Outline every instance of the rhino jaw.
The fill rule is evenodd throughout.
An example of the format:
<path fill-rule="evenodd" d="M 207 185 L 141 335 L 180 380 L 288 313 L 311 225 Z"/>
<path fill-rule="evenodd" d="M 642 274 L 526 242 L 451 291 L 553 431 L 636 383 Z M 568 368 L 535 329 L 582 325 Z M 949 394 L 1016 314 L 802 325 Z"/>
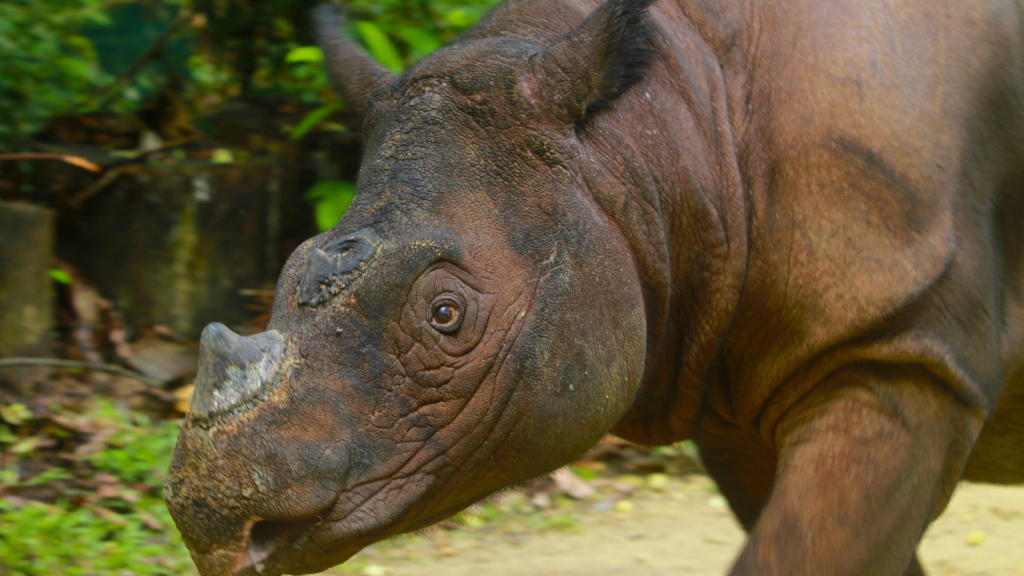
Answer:
<path fill-rule="evenodd" d="M 285 353 L 285 339 L 280 332 L 273 330 L 246 337 L 239 336 L 221 323 L 212 323 L 205 328 L 201 336 L 200 365 L 189 413 L 190 420 L 200 426 L 208 425 L 213 421 L 247 409 L 271 392 L 280 378 L 281 366 Z"/>

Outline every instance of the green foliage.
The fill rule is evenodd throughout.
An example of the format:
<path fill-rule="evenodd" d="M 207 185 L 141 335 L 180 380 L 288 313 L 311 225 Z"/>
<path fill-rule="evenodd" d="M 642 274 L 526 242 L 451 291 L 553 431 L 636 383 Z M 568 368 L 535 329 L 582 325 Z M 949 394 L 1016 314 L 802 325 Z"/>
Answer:
<path fill-rule="evenodd" d="M 33 501 L 0 500 L 0 573 L 15 576 L 73 575 L 116 576 L 127 574 L 143 576 L 194 574 L 190 558 L 163 502 L 163 475 L 169 464 L 179 429 L 177 424 L 166 422 L 155 425 L 142 415 L 126 415 L 108 402 L 102 402 L 90 417 L 92 422 L 107 435 L 100 449 L 77 458 L 80 463 L 71 469 L 55 467 L 19 482 L 16 470 L 3 470 L 5 483 L 10 488 L 52 485 L 61 487 L 57 501 L 51 504 Z M 0 445 L 24 442 L 0 427 Z M 61 482 L 75 478 L 75 483 Z"/>
<path fill-rule="evenodd" d="M 477 22 L 498 0 L 462 0 L 453 2 L 441 0 L 350 0 L 345 5 L 352 19 L 358 22 L 367 21 L 371 22 L 390 38 L 395 45 L 406 67 L 448 42 Z"/>
<path fill-rule="evenodd" d="M 324 58 L 324 54 L 320 48 L 316 46 L 303 46 L 301 47 L 297 47 L 288 52 L 285 61 L 289 63 L 302 62 L 322 62 Z"/>
<path fill-rule="evenodd" d="M 585 481 L 591 481 L 599 476 L 598 472 L 592 469 L 581 466 L 573 466 L 571 469 L 573 473 L 577 475 L 581 479 Z"/>
<path fill-rule="evenodd" d="M 64 270 L 58 269 L 49 269 L 48 273 L 51 279 L 61 284 L 71 284 L 73 280 L 71 274 Z"/>
<path fill-rule="evenodd" d="M 326 231 L 334 227 L 350 206 L 355 194 L 355 184 L 343 181 L 321 181 L 314 185 L 305 195 L 306 200 L 314 202 L 317 225 L 321 231 Z"/>
<path fill-rule="evenodd" d="M 434 0 L 353 0 L 344 5 L 348 14 L 355 22 L 353 28 L 354 33 L 374 58 L 391 71 L 400 73 L 474 24 L 499 0 L 467 0 L 457 3 L 441 2 Z M 292 46 L 285 56 L 285 63 L 292 65 L 288 72 L 288 81 L 281 86 L 300 86 L 305 81 L 309 81 L 309 89 L 303 92 L 303 101 L 309 103 L 317 102 L 315 94 L 323 95 L 327 81 L 321 65 L 323 55 L 319 48 L 312 46 Z M 308 116 L 291 133 L 292 139 L 299 139 L 334 112 L 321 107 Z M 330 101 L 333 96 L 327 96 L 324 101 Z"/>
<path fill-rule="evenodd" d="M 180 427 L 176 423 L 164 421 L 154 426 L 144 415 L 136 415 L 131 418 L 126 417 L 110 404 L 102 404 L 98 414 L 102 417 L 109 418 L 113 423 L 113 432 L 106 441 L 106 448 L 86 459 L 98 470 L 110 473 L 124 483 L 142 483 L 159 487 L 162 492 L 163 471 L 168 468 Z"/>
<path fill-rule="evenodd" d="M 419 28 L 404 26 L 396 28 L 393 33 L 399 37 L 407 46 L 407 50 L 408 58 L 413 61 L 417 61 L 442 46 L 441 38 L 436 34 L 430 31 Z"/>
<path fill-rule="evenodd" d="M 381 28 L 369 21 L 357 22 L 356 27 L 372 56 L 393 72 L 400 73 L 404 70 L 404 64 L 395 46 Z"/>
<path fill-rule="evenodd" d="M 330 116 L 344 107 L 341 103 L 335 102 L 320 106 L 309 113 L 290 131 L 289 138 L 294 141 L 299 140 L 315 127 Z"/>
<path fill-rule="evenodd" d="M 124 514 L 97 514 L 96 510 L 85 507 L 75 507 L 65 503 L 53 505 L 30 501 L 18 507 L 0 499 L 0 572 L 12 576 L 74 575 L 117 576 L 128 573 L 138 576 L 192 574 L 191 563 L 179 536 L 171 529 L 172 537 L 163 537 L 146 525 L 154 522 L 171 527 L 171 520 L 162 502 L 148 499 L 136 506 L 143 511 Z"/>
<path fill-rule="evenodd" d="M 309 19 L 310 9 L 322 0 L 268 0 L 257 4 L 227 0 L 5 0 L 0 3 L 0 61 L 4 62 L 0 80 L 0 150 L 12 148 L 57 115 L 90 112 L 102 107 L 130 111 L 167 84 L 199 114 L 239 95 L 285 97 L 317 108 L 337 102 L 322 67 L 322 53 L 314 46 Z M 386 67 L 399 73 L 474 24 L 497 0 L 350 0 L 343 5 L 353 25 L 350 32 Z M 173 30 L 169 41 L 133 75 L 115 83 L 164 33 Z M 175 23 L 188 22 L 183 29 Z"/>
<path fill-rule="evenodd" d="M 86 106 L 91 96 L 108 78 L 98 67 L 96 53 L 91 41 L 81 34 L 82 27 L 88 24 L 104 24 L 107 20 L 106 11 L 112 4 L 112 0 L 7 0 L 0 3 L 0 61 L 4 69 L 0 73 L 0 150 L 9 149 L 17 142 L 40 128 L 49 118 Z"/>

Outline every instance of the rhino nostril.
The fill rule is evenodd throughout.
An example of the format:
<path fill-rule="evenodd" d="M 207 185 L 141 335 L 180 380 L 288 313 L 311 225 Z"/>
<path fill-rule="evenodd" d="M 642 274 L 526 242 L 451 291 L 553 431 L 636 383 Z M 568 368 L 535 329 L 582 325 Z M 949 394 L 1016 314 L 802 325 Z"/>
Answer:
<path fill-rule="evenodd" d="M 284 338 L 278 331 L 272 330 L 246 337 L 238 335 L 222 324 L 212 323 L 205 328 L 201 337 L 200 366 L 190 411 L 190 417 L 201 421 L 239 409 L 259 398 L 276 380 L 285 351 Z"/>
<path fill-rule="evenodd" d="M 382 241 L 372 229 L 363 229 L 312 251 L 303 270 L 297 289 L 296 301 L 299 306 L 309 307 L 318 306 L 332 299 L 366 271 L 379 254 Z"/>

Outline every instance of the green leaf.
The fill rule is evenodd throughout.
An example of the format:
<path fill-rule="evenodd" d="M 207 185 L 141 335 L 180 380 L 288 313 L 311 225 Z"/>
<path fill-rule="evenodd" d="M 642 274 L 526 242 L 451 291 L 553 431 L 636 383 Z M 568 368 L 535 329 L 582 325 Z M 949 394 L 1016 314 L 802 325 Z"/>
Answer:
<path fill-rule="evenodd" d="M 37 448 L 42 442 L 42 438 L 38 437 L 29 437 L 21 440 L 11 446 L 10 451 L 15 454 L 23 454 L 31 452 Z"/>
<path fill-rule="evenodd" d="M 305 198 L 315 202 L 315 215 L 318 227 L 322 232 L 331 229 L 343 216 L 353 201 L 355 193 L 355 183 L 340 181 L 321 181 L 316 184 L 306 193 Z"/>
<path fill-rule="evenodd" d="M 49 271 L 50 279 L 61 284 L 71 284 L 72 280 L 71 275 L 67 272 L 59 269 L 51 268 Z"/>
<path fill-rule="evenodd" d="M 33 418 L 32 412 L 25 405 L 16 403 L 5 406 L 0 406 L 0 418 L 13 425 L 17 426 Z"/>
<path fill-rule="evenodd" d="M 474 10 L 467 8 L 457 8 L 444 13 L 443 17 L 446 23 L 456 28 L 466 28 L 473 25 L 480 18 L 481 14 Z"/>
<path fill-rule="evenodd" d="M 410 58 L 415 61 L 420 59 L 440 48 L 443 44 L 441 40 L 436 34 L 421 28 L 404 27 L 396 30 L 396 34 L 410 46 Z"/>
<path fill-rule="evenodd" d="M 291 49 L 285 57 L 285 61 L 289 63 L 304 62 L 319 62 L 323 61 L 324 57 L 322 50 L 318 47 L 314 46 L 302 46 Z"/>
<path fill-rule="evenodd" d="M 331 103 L 319 107 L 308 113 L 290 132 L 289 137 L 292 141 L 296 141 L 300 140 L 311 130 L 334 113 L 345 106 L 340 103 Z"/>
<path fill-rule="evenodd" d="M 221 165 L 226 164 L 232 164 L 234 161 L 233 153 L 229 149 L 223 148 L 218 148 L 214 150 L 210 162 L 213 164 L 217 164 Z"/>
<path fill-rule="evenodd" d="M 404 68 L 401 58 L 395 46 L 380 27 L 368 21 L 361 21 L 356 23 L 357 30 L 365 43 L 371 55 L 392 72 L 401 73 Z"/>
<path fill-rule="evenodd" d="M 23 486 L 35 486 L 44 485 L 50 482 L 70 479 L 72 476 L 66 471 L 60 468 L 52 468 L 34 476 L 22 483 Z"/>
<path fill-rule="evenodd" d="M 72 284 L 72 276 L 66 271 L 58 269 L 49 269 L 48 272 L 50 278 L 55 281 L 62 284 Z"/>
<path fill-rule="evenodd" d="M 590 481 L 595 479 L 598 475 L 596 471 L 592 469 L 579 466 L 573 466 L 572 471 L 581 479 L 585 481 Z"/>

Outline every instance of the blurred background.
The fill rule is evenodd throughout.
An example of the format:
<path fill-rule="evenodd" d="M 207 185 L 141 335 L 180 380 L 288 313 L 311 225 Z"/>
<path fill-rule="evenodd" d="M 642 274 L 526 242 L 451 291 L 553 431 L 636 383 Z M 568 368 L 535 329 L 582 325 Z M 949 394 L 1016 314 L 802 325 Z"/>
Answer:
<path fill-rule="evenodd" d="M 300 242 L 335 225 L 352 200 L 361 149 L 345 103 L 329 89 L 307 16 L 315 0 L 1 0 L 0 5 L 0 575 L 189 575 L 195 570 L 163 504 L 162 482 L 197 369 L 197 338 L 206 323 L 219 320 L 242 334 L 262 331 L 268 322 L 275 280 L 286 258 Z M 577 464 L 483 503 L 430 531 L 374 546 L 333 572 L 370 576 L 480 573 L 503 575 L 724 574 L 742 543 L 742 535 L 689 443 L 649 451 L 609 437 Z M 1024 574 L 1024 490 L 966 485 L 926 538 L 921 552 L 931 574 Z M 497 0 L 348 0 L 349 35 L 388 68 L 398 73 L 474 24 Z"/>

